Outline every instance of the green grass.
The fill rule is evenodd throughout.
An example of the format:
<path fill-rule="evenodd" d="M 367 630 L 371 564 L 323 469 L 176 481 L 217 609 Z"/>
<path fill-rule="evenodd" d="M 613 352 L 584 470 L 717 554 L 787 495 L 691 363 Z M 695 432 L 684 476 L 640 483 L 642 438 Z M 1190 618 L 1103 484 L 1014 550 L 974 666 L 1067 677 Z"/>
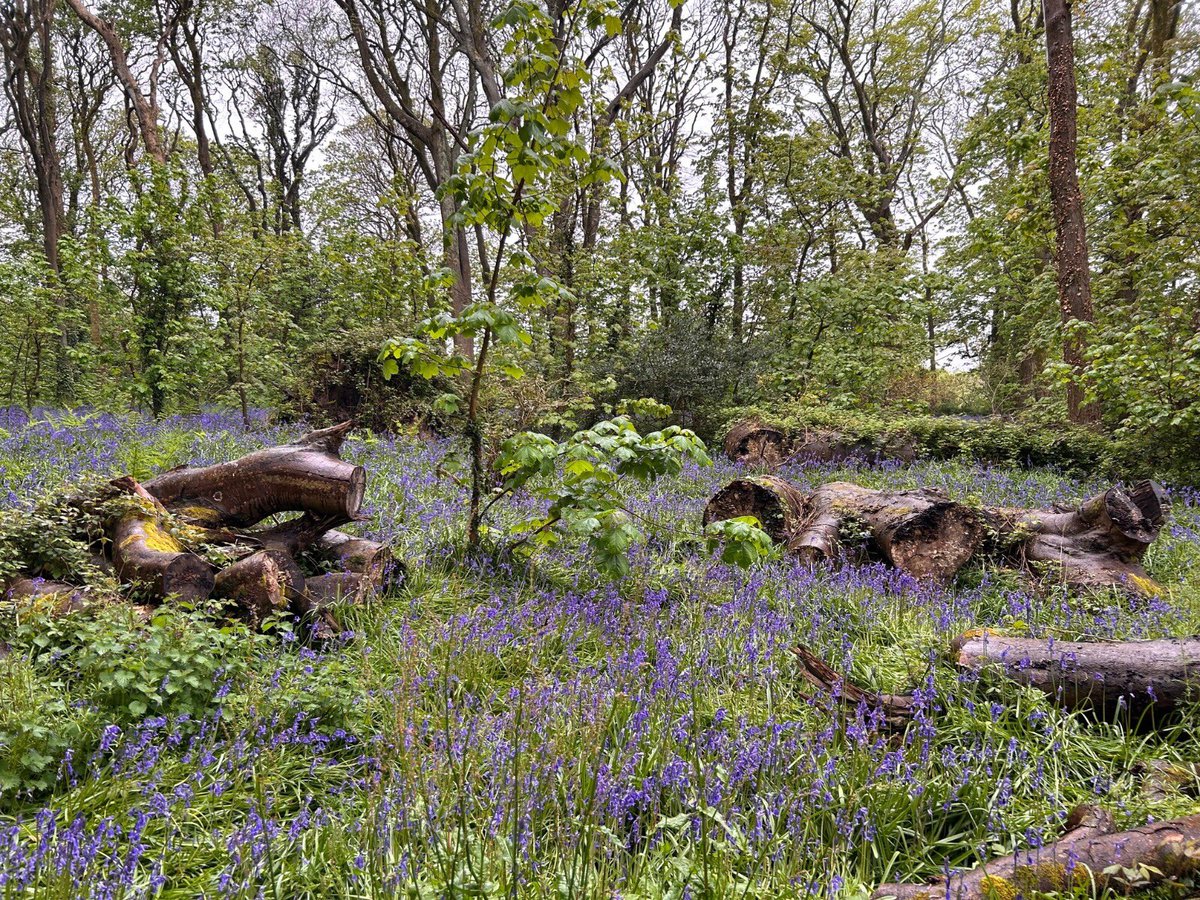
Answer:
<path fill-rule="evenodd" d="M 1200 626 L 1200 503 L 1178 494 L 1173 526 L 1152 549 L 1148 566 L 1168 592 L 1154 603 L 1107 595 L 1083 599 L 1030 588 L 1010 571 L 975 569 L 945 591 L 873 569 L 831 569 L 812 576 L 783 559 L 740 573 L 696 553 L 695 522 L 701 504 L 732 470 L 691 470 L 635 499 L 653 525 L 650 545 L 637 551 L 631 576 L 614 585 L 595 577 L 586 553 L 569 546 L 528 564 L 466 559 L 448 550 L 462 529 L 460 488 L 435 474 L 447 448 L 371 439 L 349 447 L 370 473 L 368 532 L 392 540 L 413 573 L 403 590 L 340 612 L 345 635 L 325 649 L 219 622 L 205 610 L 165 606 L 147 623 L 119 604 L 57 621 L 5 612 L 0 685 L 0 896 L 321 897 L 861 897 L 882 880 L 922 880 L 1024 846 L 1033 831 L 1053 839 L 1067 810 L 1082 802 L 1101 803 L 1125 826 L 1200 811 L 1195 777 L 1157 793 L 1147 790 L 1147 763 L 1200 761 L 1195 706 L 1174 721 L 1107 723 L 1056 709 L 1044 696 L 996 678 L 963 683 L 942 657 L 951 637 L 977 625 L 1061 637 L 1132 638 L 1195 634 Z M 142 459 L 161 467 L 194 458 L 222 458 L 279 437 L 183 421 L 156 428 L 72 426 L 0 448 L 7 483 L 28 489 L 69 480 L 77 453 L 115 471 Z M 811 483 L 837 477 L 880 486 L 940 485 L 963 500 L 1044 505 L 1095 489 L 1048 471 L 1022 472 L 941 462 L 788 473 Z M 843 719 L 801 682 L 790 647 L 809 644 L 863 684 L 882 691 L 922 690 L 929 707 L 901 737 Z"/>

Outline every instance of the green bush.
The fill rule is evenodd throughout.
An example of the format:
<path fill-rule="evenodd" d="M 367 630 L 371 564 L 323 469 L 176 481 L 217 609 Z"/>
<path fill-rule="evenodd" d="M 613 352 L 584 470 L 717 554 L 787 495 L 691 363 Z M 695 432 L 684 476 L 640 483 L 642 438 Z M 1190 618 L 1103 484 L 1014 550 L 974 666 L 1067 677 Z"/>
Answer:
<path fill-rule="evenodd" d="M 182 604 L 166 604 L 156 609 L 151 620 L 143 622 L 135 609 L 123 604 L 115 604 L 61 617 L 36 608 L 20 613 L 6 608 L 4 626 L 12 652 L 22 655 L 35 669 L 53 671 L 63 687 L 86 691 L 89 706 L 113 724 L 137 721 L 149 714 L 202 716 L 210 710 L 221 684 L 242 674 L 260 641 L 275 639 L 255 633 L 240 623 L 215 624 L 211 611 Z"/>
<path fill-rule="evenodd" d="M 1056 427 L 983 417 L 918 416 L 890 415 L 791 404 L 778 409 L 744 408 L 729 416 L 727 427 L 751 417 L 780 428 L 795 439 L 806 431 L 836 432 L 846 443 L 860 447 L 864 452 L 888 455 L 900 447 L 911 448 L 917 457 L 939 459 L 965 457 L 988 463 L 1029 467 L 1051 467 L 1077 474 L 1097 474 L 1115 478 L 1156 477 L 1184 484 L 1200 483 L 1200 458 L 1171 446 L 1156 446 L 1149 435 L 1119 437 L 1099 431 L 1065 425 Z"/>

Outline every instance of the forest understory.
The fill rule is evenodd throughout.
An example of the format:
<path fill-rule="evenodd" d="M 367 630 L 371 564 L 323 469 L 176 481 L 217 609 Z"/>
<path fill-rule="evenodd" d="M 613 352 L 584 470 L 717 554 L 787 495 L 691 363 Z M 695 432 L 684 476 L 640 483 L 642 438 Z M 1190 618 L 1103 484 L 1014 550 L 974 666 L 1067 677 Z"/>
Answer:
<path fill-rule="evenodd" d="M 469 486 L 453 481 L 454 442 L 352 432 L 341 454 L 368 474 L 359 532 L 389 545 L 409 571 L 404 586 L 335 605 L 339 632 L 315 641 L 286 615 L 264 630 L 202 602 L 167 602 L 140 616 L 129 603 L 93 597 L 82 612 L 11 603 L 2 611 L 6 654 L 0 662 L 0 873 L 7 896 L 419 896 L 866 896 L 884 882 L 923 883 L 1070 835 L 1068 816 L 1102 815 L 1109 833 L 1194 814 L 1200 782 L 1195 698 L 1170 708 L 1134 703 L 1063 705 L 1060 693 L 1023 685 L 996 669 L 955 668 L 950 644 L 981 629 L 1047 650 L 1064 641 L 1149 641 L 1196 635 L 1200 626 L 1200 499 L 1192 489 L 1167 487 L 1170 517 L 1143 560 L 1160 593 L 1080 592 L 980 560 L 941 585 L 878 562 L 831 561 L 815 566 L 782 554 L 743 570 L 707 554 L 698 530 L 704 505 L 733 479 L 754 473 L 722 459 L 632 490 L 629 508 L 644 519 L 645 537 L 629 549 L 630 573 L 616 581 L 600 576 L 590 550 L 567 543 L 532 557 L 460 554 Z M 0 450 L 8 514 L 87 475 L 128 473 L 144 481 L 173 466 L 214 464 L 296 438 L 302 430 L 214 414 L 149 423 L 134 417 L 12 414 Z M 839 479 L 883 491 L 930 489 L 978 506 L 1048 508 L 1107 491 L 1105 481 L 952 460 L 908 463 L 854 458 L 835 463 L 786 462 L 775 474 L 806 491 Z M 1153 853 L 1105 878 L 1114 892 L 1155 883 L 1164 897 L 1188 893 L 1187 865 L 1163 875 Z M 902 695 L 907 705 L 898 727 L 885 699 Z M 541 502 L 527 495 L 506 516 Z"/>

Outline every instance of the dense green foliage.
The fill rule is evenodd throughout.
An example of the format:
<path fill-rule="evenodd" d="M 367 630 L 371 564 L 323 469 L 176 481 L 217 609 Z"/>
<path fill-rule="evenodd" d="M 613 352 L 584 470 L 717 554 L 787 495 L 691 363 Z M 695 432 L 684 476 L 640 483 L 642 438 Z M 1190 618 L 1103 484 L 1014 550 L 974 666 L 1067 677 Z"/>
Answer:
<path fill-rule="evenodd" d="M 366 0 L 246 5 L 234 16 L 223 2 L 101 4 L 96 10 L 124 44 L 127 75 L 74 6 L 25 0 L 4 12 L 0 37 L 8 73 L 0 136 L 8 164 L 0 178 L 0 402 L 141 407 L 159 415 L 216 405 L 279 408 L 332 417 L 359 410 L 379 428 L 416 420 L 453 430 L 473 418 L 490 446 L 534 424 L 566 433 L 597 420 L 621 397 L 653 397 L 674 407 L 678 423 L 714 436 L 729 405 L 810 405 L 1015 415 L 1052 429 L 1064 416 L 1063 326 L 1057 309 L 1048 178 L 1045 50 L 1039 2 L 735 0 L 539 3 L 437 0 L 436 9 Z M 1124 1 L 1075 8 L 1075 61 L 1080 88 L 1079 165 L 1093 269 L 1095 320 L 1066 327 L 1087 345 L 1086 388 L 1110 432 L 1170 464 L 1200 454 L 1200 225 L 1193 173 L 1200 162 L 1196 16 L 1188 4 Z M 486 366 L 501 378 L 478 389 L 485 414 L 471 415 L 471 390 L 443 373 L 482 362 L 499 338 L 511 339 Z M 368 361 L 387 347 L 437 380 L 382 379 Z M 122 98 L 142 95 L 158 118 L 153 142 Z"/>
<path fill-rule="evenodd" d="M 960 456 L 991 464 L 1028 467 L 1053 467 L 1075 474 L 1105 475 L 1118 479 L 1157 477 L 1184 483 L 1200 483 L 1200 458 L 1177 445 L 1154 437 L 1156 433 L 1110 436 L 1086 428 L 1041 424 L 977 416 L 940 416 L 907 414 L 893 411 L 859 411 L 825 407 L 783 406 L 738 408 L 726 426 L 752 419 L 776 427 L 800 444 L 808 434 L 837 435 L 848 449 L 865 457 L 949 459 Z"/>

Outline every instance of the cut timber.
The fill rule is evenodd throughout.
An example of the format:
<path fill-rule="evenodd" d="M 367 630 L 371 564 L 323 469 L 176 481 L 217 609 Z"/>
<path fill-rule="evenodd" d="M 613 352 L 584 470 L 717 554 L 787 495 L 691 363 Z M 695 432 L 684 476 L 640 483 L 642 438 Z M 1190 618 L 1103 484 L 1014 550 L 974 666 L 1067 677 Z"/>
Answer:
<path fill-rule="evenodd" d="M 1072 509 L 1032 510 L 1002 508 L 977 509 L 956 502 L 937 489 L 880 491 L 845 482 L 828 483 L 807 494 L 776 476 L 736 479 L 713 496 L 704 510 L 704 524 L 742 516 L 755 516 L 773 539 L 810 564 L 833 558 L 849 549 L 865 531 L 867 552 L 915 576 L 946 581 L 983 550 L 1041 574 L 1051 569 L 1055 578 L 1075 588 L 1116 588 L 1152 596 L 1161 590 L 1140 565 L 1147 548 L 1163 529 L 1169 507 L 1165 491 L 1153 481 L 1142 481 L 1127 488 L 1115 486 Z"/>
<path fill-rule="evenodd" d="M 304 607 L 306 612 L 320 611 L 335 603 L 343 602 L 356 603 L 360 602 L 375 589 L 369 577 L 358 573 L 346 572 L 338 572 L 308 578 L 305 583 L 305 596 Z"/>
<path fill-rule="evenodd" d="M 786 434 L 781 430 L 754 420 L 739 422 L 727 434 L 724 443 L 724 452 L 731 461 L 760 466 L 777 467 L 788 457 L 788 440 Z"/>
<path fill-rule="evenodd" d="M 246 538 L 264 547 L 276 550 L 295 557 L 305 554 L 343 571 L 369 575 L 371 580 L 381 590 L 402 585 L 406 575 L 403 565 L 395 559 L 387 545 L 329 528 L 327 521 L 306 514 L 271 528 L 247 533 Z"/>
<path fill-rule="evenodd" d="M 317 516 L 340 517 L 341 521 L 351 521 L 360 510 L 365 488 L 364 468 L 343 461 L 338 454 L 352 423 L 346 422 L 333 427 L 309 433 L 293 443 L 261 450 L 236 460 L 206 467 L 174 469 L 145 483 L 145 488 L 174 512 L 202 525 L 248 527 L 269 516 L 283 511 L 305 511 Z"/>
<path fill-rule="evenodd" d="M 915 576 L 946 580 L 954 576 L 982 545 L 985 533 L 982 517 L 972 508 L 952 501 L 944 494 L 933 489 L 892 492 L 876 491 L 840 481 L 821 486 L 809 499 L 810 519 L 789 543 L 789 549 L 812 561 L 831 558 L 836 553 L 842 525 L 849 520 L 861 521 L 870 532 L 873 548 L 894 566 Z"/>
<path fill-rule="evenodd" d="M 217 574 L 214 589 L 214 595 L 235 601 L 254 625 L 260 624 L 271 615 L 285 612 L 291 604 L 292 599 L 300 597 L 304 591 L 305 579 L 297 564 L 287 555 L 279 551 L 265 550 L 253 554 L 232 564 Z"/>
<path fill-rule="evenodd" d="M 405 577 L 404 568 L 393 556 L 389 548 L 382 543 L 351 535 L 335 530 L 328 530 L 313 544 L 313 552 L 324 561 L 335 564 L 345 572 L 363 574 L 380 591 L 403 584 Z"/>
<path fill-rule="evenodd" d="M 1156 539 L 1167 519 L 1169 503 L 1163 488 L 1154 481 L 1141 481 L 1127 488 L 1116 486 L 1083 502 L 1075 509 L 1064 511 L 997 509 L 988 510 L 988 516 L 995 530 L 1003 536 L 1017 539 L 1016 554 L 1023 561 L 1068 585 L 1087 588 L 1119 587 L 1145 595 L 1157 595 L 1162 590 L 1147 574 L 1141 564 L 1147 548 Z"/>
<path fill-rule="evenodd" d="M 1072 711 L 1086 708 L 1110 716 L 1123 710 L 1167 712 L 1200 695 L 1200 638 L 1167 639 L 1131 642 L 1071 642 L 1009 637 L 983 631 L 970 633 L 952 641 L 949 660 L 962 672 L 979 672 L 994 669 L 1015 681 L 1042 691 L 1058 706 Z M 882 709 L 889 724 L 902 726 L 911 716 L 912 696 L 876 694 L 854 684 L 804 647 L 794 649 L 801 666 L 800 676 L 808 682 L 852 703 Z"/>
<path fill-rule="evenodd" d="M 251 543 L 266 549 L 278 550 L 294 557 L 303 554 L 316 544 L 328 530 L 345 521 L 343 517 L 314 516 L 309 512 L 268 528 L 246 532 L 241 536 Z"/>
<path fill-rule="evenodd" d="M 757 517 L 770 537 L 809 562 L 832 558 L 839 552 L 844 530 L 849 523 L 861 523 L 870 534 L 869 547 L 896 567 L 913 575 L 944 580 L 953 576 L 981 548 L 985 534 L 983 518 L 976 510 L 952 501 L 938 490 L 878 491 L 843 482 L 828 483 L 807 496 L 783 479 L 769 476 L 735 480 L 715 495 L 704 509 L 704 524 L 745 515 Z"/>
<path fill-rule="evenodd" d="M 157 600 L 172 594 L 189 601 L 210 597 L 214 586 L 216 569 L 204 559 L 188 551 L 176 538 L 163 528 L 161 508 L 133 478 L 124 478 L 113 481 L 112 485 L 138 498 L 145 507 L 123 513 L 110 523 L 111 552 L 114 569 L 121 581 L 139 583 L 148 588 Z"/>
<path fill-rule="evenodd" d="M 1074 812 L 1068 823 L 1069 830 L 1058 842 L 991 861 L 984 866 L 941 882 L 927 885 L 883 884 L 872 894 L 872 900 L 987 900 L 1058 892 L 1073 896 L 1099 894 L 1109 888 L 1122 893 L 1135 888 L 1145 888 L 1200 871 L 1200 814 L 1147 825 L 1124 832 L 1114 832 L 1111 817 L 1096 808 L 1085 807 Z M 1125 880 L 1135 874 L 1136 884 Z"/>
<path fill-rule="evenodd" d="M 257 626 L 276 614 L 288 612 L 309 617 L 307 635 L 319 641 L 337 634 L 336 622 L 326 607 L 340 600 L 356 601 L 402 583 L 406 572 L 384 544 L 331 529 L 358 517 L 365 489 L 365 470 L 340 459 L 338 454 L 351 423 L 307 434 L 293 443 L 257 451 L 234 461 L 205 467 L 174 469 L 143 484 L 126 476 L 61 500 L 82 521 L 94 521 L 108 539 L 94 540 L 98 529 L 88 525 L 87 535 L 97 555 L 86 571 L 69 574 L 65 580 L 85 582 L 99 570 L 139 589 L 146 602 L 156 604 L 171 595 L 193 601 L 215 595 L 230 602 L 229 610 Z M 54 615 L 53 603 L 75 608 L 81 588 L 24 577 L 7 585 L 0 582 L 0 597 L 11 587 L 8 599 Z M 286 522 L 254 528 L 263 518 L 285 511 L 301 512 Z M 220 570 L 188 547 L 202 549 L 226 566 Z M 41 571 L 37 560 L 29 561 L 27 576 Z M 308 580 L 304 571 L 318 572 Z"/>
<path fill-rule="evenodd" d="M 805 516 L 806 507 L 804 494 L 788 482 L 773 476 L 760 476 L 749 478 L 736 479 L 716 494 L 706 505 L 703 515 L 703 525 L 738 517 L 752 516 L 758 520 L 762 529 L 778 543 L 786 543 Z"/>
<path fill-rule="evenodd" d="M 1068 709 L 1088 707 L 1113 713 L 1121 705 L 1136 711 L 1151 709 L 1165 713 L 1195 694 L 1200 681 L 1200 638 L 1167 639 L 1127 642 L 1071 642 L 1043 639 L 1006 637 L 985 631 L 961 636 L 951 644 L 954 665 L 964 670 L 1000 669 L 1008 678 L 1040 690 Z"/>

